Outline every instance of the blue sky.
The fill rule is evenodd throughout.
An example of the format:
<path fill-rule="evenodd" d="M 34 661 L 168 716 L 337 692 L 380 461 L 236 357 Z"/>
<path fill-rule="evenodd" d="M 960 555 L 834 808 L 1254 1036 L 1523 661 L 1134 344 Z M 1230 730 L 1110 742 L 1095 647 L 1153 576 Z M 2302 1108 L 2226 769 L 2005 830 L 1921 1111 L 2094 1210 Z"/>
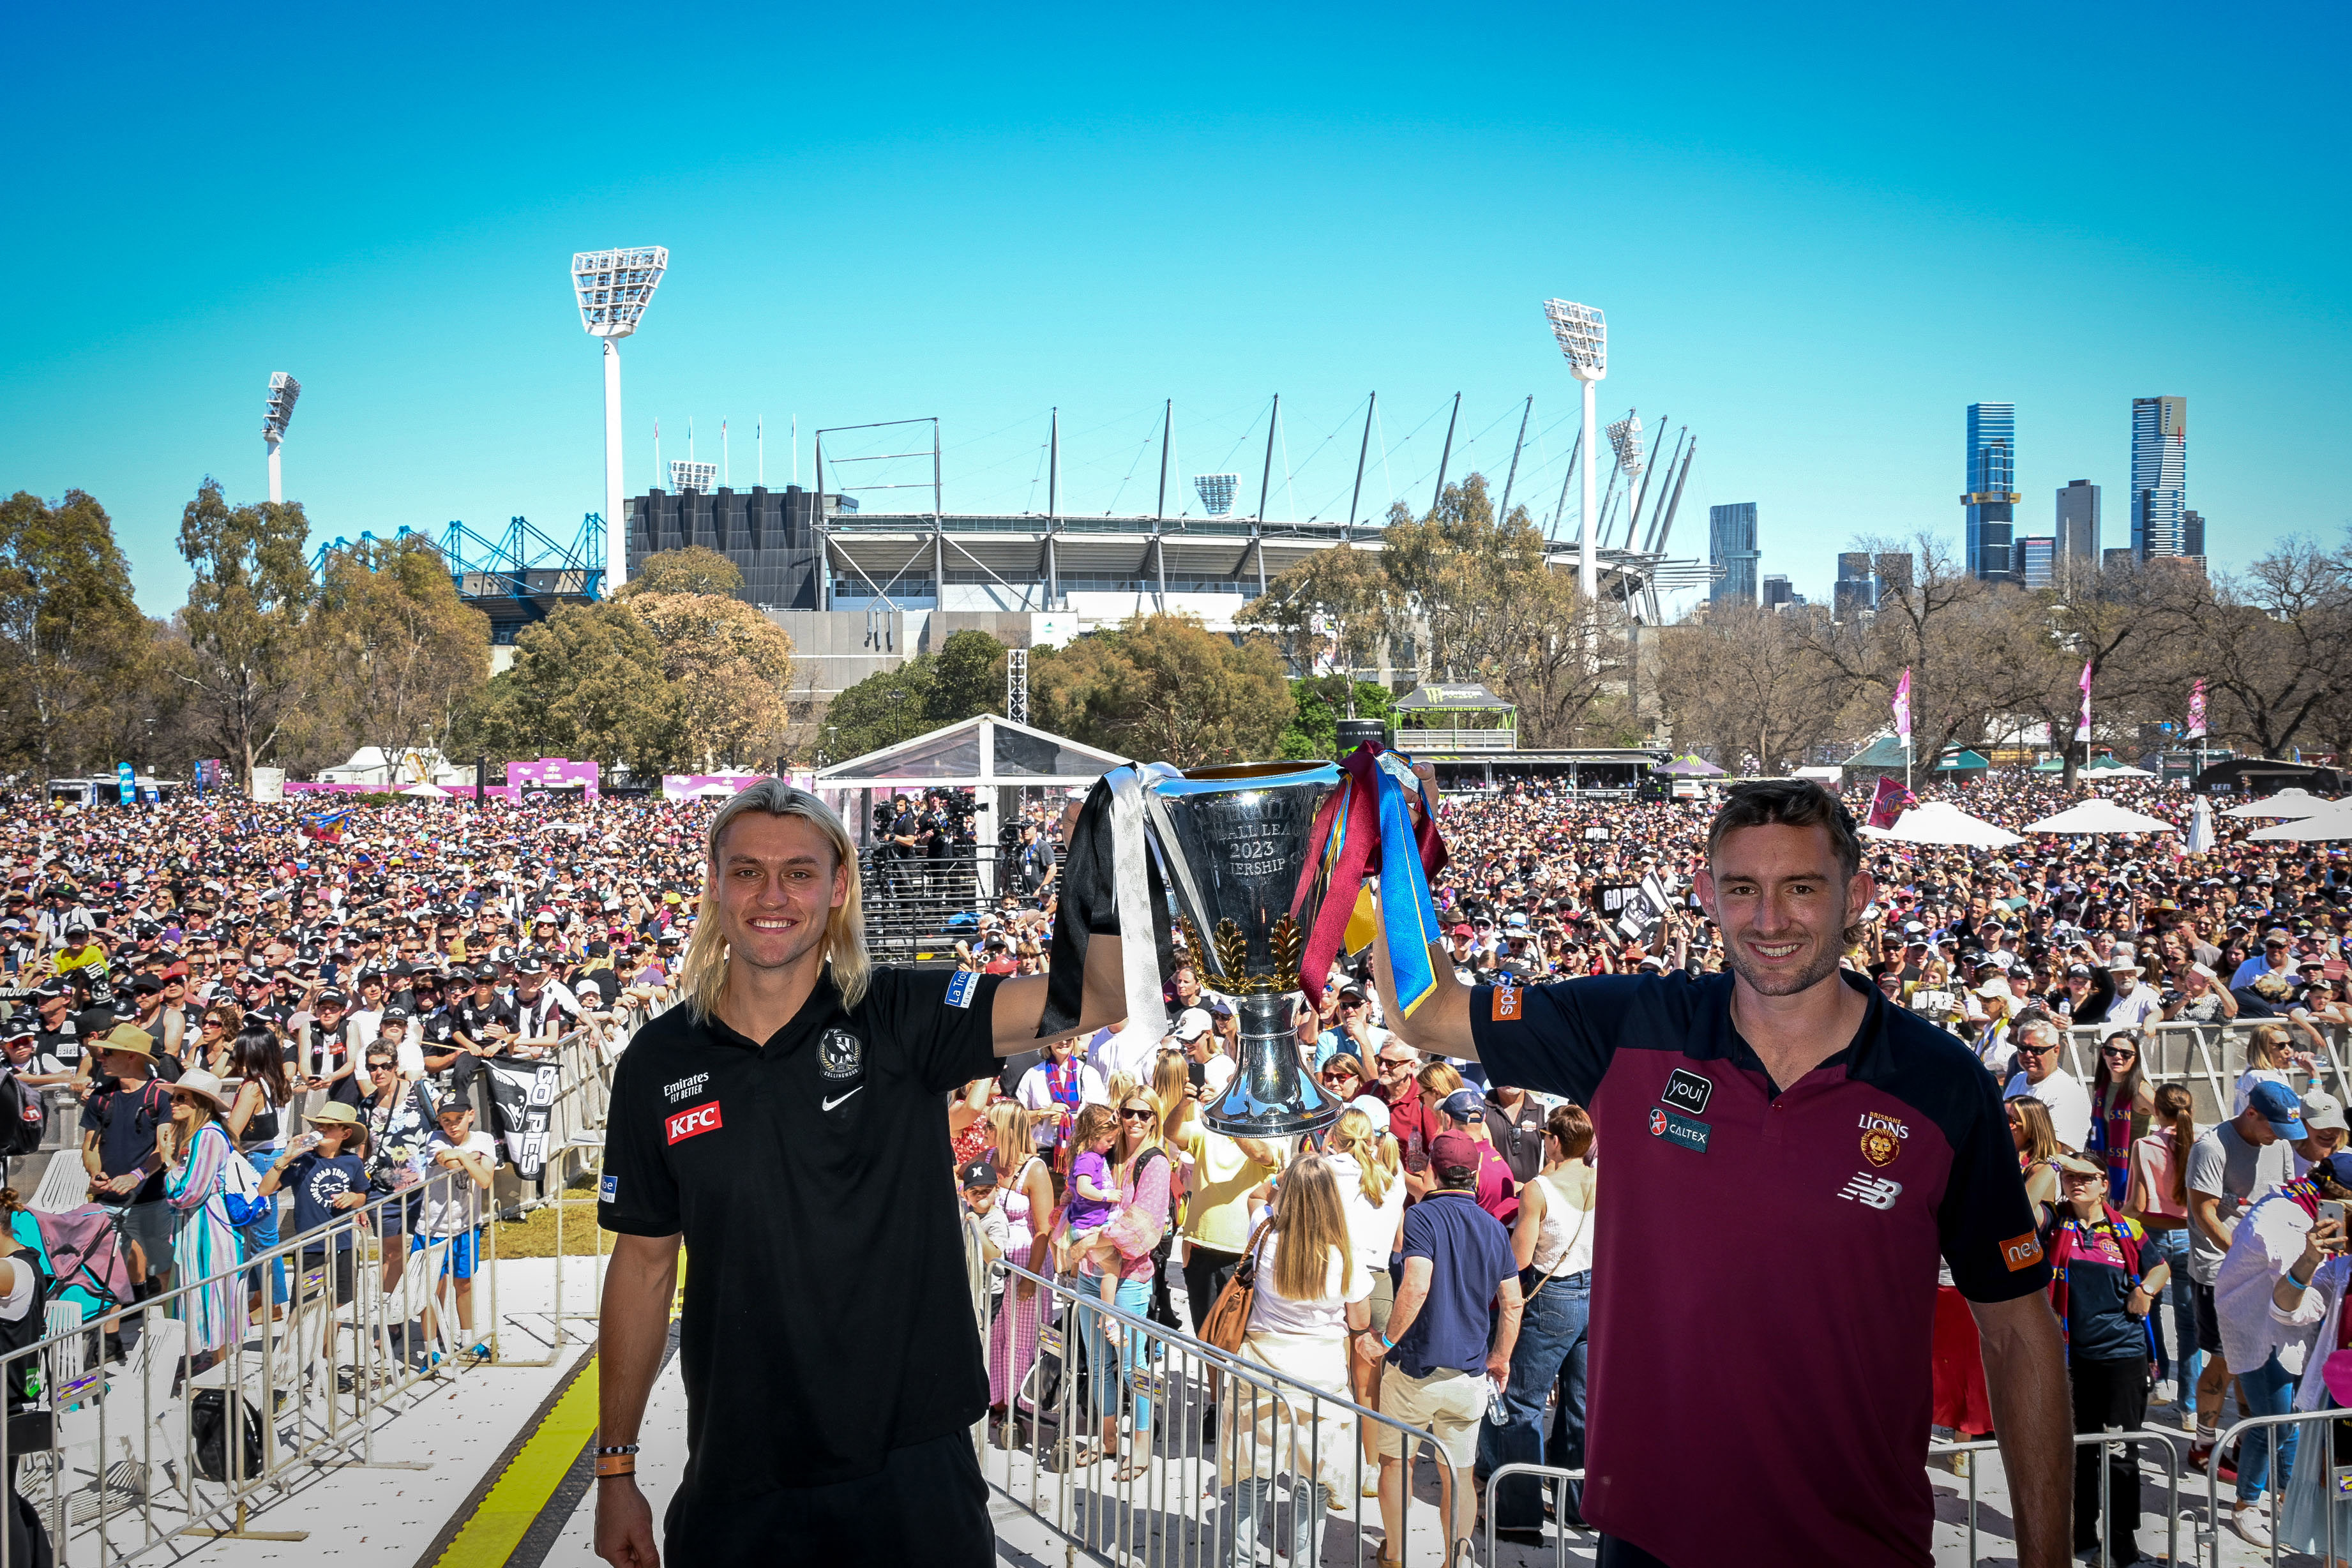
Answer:
<path fill-rule="evenodd" d="M 2131 397 L 2189 397 L 2189 503 L 2207 515 L 2217 564 L 2239 566 L 2286 532 L 2342 536 L 2347 342 L 2345 7 L 1286 8 L 20 8 L 15 111 L 11 207 L 37 242 L 6 247 L 0 280 L 18 307 L 0 386 L 0 488 L 93 491 L 110 509 L 151 613 L 184 598 L 176 518 L 206 472 L 240 500 L 266 494 L 259 410 L 273 369 L 305 384 L 284 464 L 320 536 L 527 517 L 564 536 L 602 502 L 601 375 L 566 286 L 573 249 L 662 243 L 672 270 L 624 360 L 631 492 L 646 488 L 657 416 L 667 457 L 713 456 L 729 418 L 736 483 L 751 484 L 752 420 L 765 416 L 771 484 L 790 477 L 784 427 L 826 425 L 940 415 L 950 508 L 1039 510 L 1046 411 L 1063 411 L 1065 510 L 1149 510 L 1162 399 L 1176 399 L 1179 475 L 1234 467 L 1253 506 L 1269 395 L 1284 395 L 1275 513 L 1345 510 L 1365 393 L 1379 390 L 1382 421 L 1365 507 L 1427 499 L 1451 395 L 1464 395 L 1454 467 L 1500 473 L 1528 393 L 1544 442 L 1523 461 L 1519 495 L 1557 500 L 1576 395 L 1541 319 L 1549 294 L 1601 304 L 1613 331 L 1602 410 L 1692 426 L 1701 444 L 1674 542 L 1703 554 L 1707 503 L 1756 500 L 1767 571 L 1825 595 L 1835 552 L 1857 532 L 1959 528 L 1964 405 L 2016 402 L 2022 531 L 2048 531 L 2053 489 L 2080 477 L 2107 487 L 2104 543 L 2123 544 Z"/>

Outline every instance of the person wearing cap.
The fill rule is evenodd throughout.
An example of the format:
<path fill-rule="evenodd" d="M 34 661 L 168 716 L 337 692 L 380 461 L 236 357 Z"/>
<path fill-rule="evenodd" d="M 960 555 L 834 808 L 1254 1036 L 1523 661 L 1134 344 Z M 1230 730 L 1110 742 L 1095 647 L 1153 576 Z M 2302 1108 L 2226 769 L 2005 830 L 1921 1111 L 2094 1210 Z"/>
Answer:
<path fill-rule="evenodd" d="M 331 1100 L 306 1118 L 309 1132 L 298 1139 L 262 1173 L 258 1190 L 266 1198 L 284 1187 L 294 1193 L 292 1226 L 297 1237 L 308 1237 L 335 1226 L 333 1236 L 304 1242 L 297 1279 L 326 1268 L 331 1253 L 332 1273 L 325 1281 L 328 1305 L 336 1307 L 353 1299 L 353 1225 L 334 1226 L 341 1212 L 359 1208 L 368 1201 L 368 1179 L 364 1162 L 367 1131 L 352 1105 Z"/>
<path fill-rule="evenodd" d="M 681 1245 L 692 1254 L 676 1343 L 688 1407 L 689 1457 L 666 1520 L 667 1557 L 693 1564 L 767 1562 L 781 1541 L 825 1562 L 985 1568 L 995 1557 L 986 1489 L 971 1434 L 987 1411 L 986 1363 L 967 1288 L 946 1119 L 948 1098 L 1015 1053 L 1092 1032 L 1125 1012 L 1122 944 L 1115 932 L 1061 932 L 1086 946 L 1045 975 L 1007 977 L 873 965 L 866 953 L 856 847 L 835 811 L 813 793 L 766 778 L 723 802 L 702 830 L 702 908 L 679 980 L 687 1000 L 640 1028 L 614 1068 L 598 1220 L 616 1235 L 601 1302 L 596 1551 L 610 1563 L 650 1565 L 656 1558 L 652 1508 L 635 1483 L 634 1445 L 670 1334 Z M 745 1302 L 788 1301 L 825 1333 L 782 1333 Z"/>
<path fill-rule="evenodd" d="M 1463 1131 L 1446 1131 L 1433 1140 L 1428 1156 L 1433 1185 L 1425 1198 L 1406 1209 L 1392 1273 L 1394 1301 L 1385 1333 L 1357 1336 L 1358 1356 L 1385 1361 L 1378 1410 L 1398 1425 L 1430 1432 L 1440 1455 L 1441 1516 L 1445 1521 L 1449 1562 L 1466 1560 L 1478 1503 L 1472 1472 L 1489 1386 L 1506 1393 L 1523 1308 L 1517 1264 L 1508 1230 L 1476 1201 L 1475 1190 L 1482 1163 L 1477 1142 Z M 1380 1510 L 1386 1541 L 1402 1544 L 1410 1484 L 1402 1434 L 1385 1425 L 1378 1433 Z"/>
<path fill-rule="evenodd" d="M 412 1255 L 436 1245 L 446 1247 L 435 1290 L 435 1303 L 453 1293 L 458 1343 L 473 1341 L 473 1284 L 481 1264 L 480 1247 L 487 1217 L 485 1194 L 490 1190 L 500 1154 L 495 1138 L 477 1128 L 474 1103 L 464 1095 L 453 1094 L 441 1098 L 435 1110 L 435 1128 L 419 1158 L 425 1178 L 421 1204 L 409 1244 Z M 436 1306 L 428 1303 L 421 1338 L 428 1344 L 437 1337 Z M 468 1352 L 478 1359 L 488 1357 L 488 1345 L 473 1342 Z"/>
<path fill-rule="evenodd" d="M 479 1058 L 506 1053 L 520 1034 L 520 1016 L 513 1002 L 499 993 L 499 973 L 494 963 L 478 963 L 470 974 L 470 990 L 462 996 L 453 998 L 448 1009 L 451 1026 L 449 1042 L 457 1050 L 449 1058 L 450 1084 L 455 1090 L 467 1093 L 479 1070 Z"/>
<path fill-rule="evenodd" d="M 2114 994 L 2097 1022 L 2108 1026 L 2122 1026 L 2153 1038 L 2156 1026 L 2162 1021 L 2163 1005 L 2160 993 L 2153 986 L 2144 984 L 2139 967 L 2134 959 L 2119 954 L 2105 965 Z"/>
<path fill-rule="evenodd" d="M 28 1023 L 9 1025 L 0 1035 L 0 1048 L 5 1048 L 5 1065 L 0 1069 L 31 1089 L 26 1102 L 37 1109 L 40 1104 L 38 1091 L 48 1087 L 70 1084 L 76 1077 L 71 1067 L 40 1049 L 40 1032 Z"/>
<path fill-rule="evenodd" d="M 2152 1340 L 2149 1315 L 2170 1276 L 2169 1264 L 2155 1257 L 2143 1226 L 2120 1213 L 2107 1199 L 2105 1174 L 2098 1163 L 2063 1153 L 2055 1161 L 2065 1201 L 2053 1215 L 2043 1240 L 2053 1273 L 2051 1290 L 2055 1312 L 2065 1331 L 2075 1431 L 2079 1434 L 2110 1429 L 2138 1430 L 2145 1423 Z M 2123 1565 L 2141 1560 L 2134 1532 L 2141 1510 L 2137 1446 L 2125 1442 L 2109 1451 L 2108 1512 L 2100 1516 L 2099 1447 L 2081 1444 L 2074 1449 L 2074 1549 L 2094 1552 L 2105 1540 L 2107 1562 Z"/>
<path fill-rule="evenodd" d="M 87 923 L 77 922 L 67 925 L 62 931 L 60 943 L 52 962 L 52 973 L 60 977 L 88 973 L 102 973 L 108 966 L 109 955 L 106 946 Z"/>
<path fill-rule="evenodd" d="M 2004 1100 L 2022 1095 L 2041 1100 L 2050 1111 L 2053 1128 L 2063 1147 L 2071 1152 L 2081 1152 L 2089 1142 L 2094 1112 L 2089 1089 L 2062 1064 L 2063 1033 L 2055 1023 L 2045 1016 L 2036 1016 L 2021 1025 L 2016 1054 L 2019 1070 L 2009 1080 L 2003 1091 Z"/>
<path fill-rule="evenodd" d="M 2293 957 L 2293 937 L 2284 928 L 2274 927 L 2264 932 L 2261 952 L 2244 960 L 2233 973 L 2229 988 L 2244 994 L 2252 991 L 2266 974 L 2292 988 L 2301 985 L 2301 975 Z"/>
<path fill-rule="evenodd" d="M 1601 975 L 1548 984 L 1461 988 L 1433 952 L 1433 986 L 1409 1016 L 1398 1005 L 1383 921 L 1375 924 L 1375 964 L 1391 1025 L 1416 1048 L 1485 1063 L 1490 1077 L 1587 1107 L 1613 1173 L 1599 1195 L 1612 1262 L 1595 1275 L 1585 1505 L 1607 1562 L 1782 1565 L 1928 1560 L 1936 1515 L 1925 1469 L 1938 1252 L 1975 1316 L 2024 1563 L 2062 1563 L 2069 1548 L 2071 1432 L 2061 1337 L 2046 1295 L 2048 1267 L 1993 1082 L 1965 1048 L 1842 967 L 1878 889 L 1850 812 L 1811 781 L 1770 780 L 1733 787 L 1710 822 L 1694 892 L 1721 934 L 1725 974 Z M 1687 1270 L 1685 1221 L 1732 1191 L 1748 1210 L 1801 1228 L 1809 1244 L 1745 1255 L 1740 1312 L 1667 1283 Z M 1709 1471 L 1705 1507 L 1692 1507 L 1687 1456 L 1711 1450 L 1727 1429 L 1743 1433 L 1742 1463 Z M 1872 1259 L 1822 1289 L 1823 1258 Z M 1835 1363 L 1841 1373 L 1835 1393 L 1806 1369 Z"/>
<path fill-rule="evenodd" d="M 240 1260 L 237 1224 L 251 1217 L 237 1187 L 231 1185 L 232 1165 L 248 1174 L 220 1121 L 234 1102 L 223 1081 L 203 1068 L 190 1068 L 170 1088 L 171 1122 L 160 1139 L 168 1163 L 163 1198 L 178 1217 L 173 1252 L 194 1285 L 173 1313 L 186 1322 L 192 1371 L 204 1371 L 226 1346 L 242 1339 L 247 1326 L 244 1297 L 236 1267 Z"/>
<path fill-rule="evenodd" d="M 514 992 L 511 1001 L 516 1016 L 515 1037 L 507 1053 L 529 1060 L 554 1053 L 565 1035 L 577 1024 L 580 1006 L 569 988 L 554 978 L 544 954 L 535 951 L 520 955 L 516 965 Z"/>
<path fill-rule="evenodd" d="M 164 1157 L 158 1148 L 158 1133 L 172 1119 L 169 1084 L 153 1078 L 154 1043 L 144 1032 L 122 1024 L 91 1043 L 102 1078 L 84 1103 L 81 1121 L 83 1156 L 96 1200 L 121 1212 L 125 1239 L 136 1244 L 131 1260 L 131 1276 L 142 1300 L 159 1292 L 173 1266 L 172 1214 L 164 1199 Z"/>
<path fill-rule="evenodd" d="M 1479 1470 L 1489 1476 L 1506 1463 L 1535 1463 L 1571 1469 L 1582 1468 L 1596 1184 L 1596 1173 L 1588 1157 L 1595 1142 L 1591 1120 L 1582 1108 L 1566 1104 L 1551 1110 L 1544 1127 L 1545 1164 L 1521 1191 L 1522 1206 L 1512 1233 L 1525 1307 L 1509 1376 L 1503 1393 L 1504 1420 L 1486 1424 L 1480 1433 Z M 1541 1544 L 1542 1492 L 1534 1479 L 1507 1479 L 1494 1495 L 1497 1538 L 1521 1544 Z M 1577 1523 L 1581 1485 L 1569 1482 L 1562 1526 Z M 1546 1421 L 1546 1403 L 1557 1388 L 1556 1415 Z"/>
<path fill-rule="evenodd" d="M 1515 1223 L 1519 1213 L 1518 1184 L 1507 1162 L 1495 1146 L 1486 1128 L 1485 1102 L 1477 1089 L 1455 1086 L 1438 1098 L 1434 1109 L 1441 1131 L 1454 1131 L 1471 1139 L 1478 1152 L 1479 1167 L 1474 1189 L 1478 1204 L 1507 1228 Z M 1444 1064 L 1433 1064 L 1426 1073 Z"/>
<path fill-rule="evenodd" d="M 347 1014 L 349 997 L 341 988 L 329 986 L 316 993 L 306 1010 L 292 1016 L 289 1031 L 295 1047 L 294 1058 L 303 1088 L 336 1102 L 356 1107 L 362 1096 L 357 1072 L 361 1059 L 352 1041 Z"/>
<path fill-rule="evenodd" d="M 1013 1237 L 1009 1218 L 998 1202 L 998 1174 L 993 1158 L 982 1153 L 959 1167 L 958 1180 L 969 1225 L 981 1237 L 983 1258 L 992 1261 L 1003 1258 L 1012 1249 Z M 1001 1308 L 1005 1275 L 991 1273 L 992 1315 Z"/>
<path fill-rule="evenodd" d="M 2291 1179 L 2257 1194 L 2234 1226 L 2229 1247 L 2216 1270 L 2212 1294 L 2221 1351 L 2230 1374 L 2238 1379 L 2242 1406 L 2250 1416 L 2286 1415 L 2317 1342 L 2329 1301 L 2310 1288 L 2323 1261 L 2345 1251 L 2342 1222 L 2318 1219 L 2319 1191 L 2308 1177 Z M 2251 1545 L 2269 1547 L 2272 1532 L 2259 1508 L 2267 1483 L 2273 1429 L 2257 1426 L 2240 1438 L 2233 1527 Z M 2260 1110 L 2278 1142 L 2288 1143 L 2308 1137 L 2296 1097 L 2278 1084 L 2260 1084 L 2248 1114 Z M 2276 1427 L 2277 1474 L 2283 1480 L 2294 1473 L 2299 1430 L 2292 1424 Z"/>
<path fill-rule="evenodd" d="M 2196 1389 L 2196 1435 L 2188 1458 L 2189 1468 L 2202 1469 L 2212 1454 L 2222 1393 L 2232 1371 L 2224 1362 L 2216 1297 L 2218 1273 L 2232 1245 L 2233 1231 L 2244 1210 L 2261 1194 L 2293 1179 L 2291 1142 L 2305 1135 L 2297 1098 L 2284 1085 L 2265 1081 L 2252 1087 L 2246 1108 L 2233 1119 L 2218 1123 L 2192 1144 L 2187 1163 L 2190 1245 L 2189 1267 L 2196 1310 L 2198 1348 L 2209 1357 Z"/>

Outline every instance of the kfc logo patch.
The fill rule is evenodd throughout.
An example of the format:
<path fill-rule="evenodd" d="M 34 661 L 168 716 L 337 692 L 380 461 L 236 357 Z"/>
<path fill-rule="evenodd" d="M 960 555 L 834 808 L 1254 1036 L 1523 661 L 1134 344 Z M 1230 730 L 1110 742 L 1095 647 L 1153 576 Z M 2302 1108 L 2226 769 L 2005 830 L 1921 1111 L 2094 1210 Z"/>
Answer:
<path fill-rule="evenodd" d="M 667 1142 L 673 1145 L 684 1140 L 719 1128 L 722 1125 L 720 1102 L 714 1100 L 709 1103 L 671 1114 L 666 1121 Z"/>

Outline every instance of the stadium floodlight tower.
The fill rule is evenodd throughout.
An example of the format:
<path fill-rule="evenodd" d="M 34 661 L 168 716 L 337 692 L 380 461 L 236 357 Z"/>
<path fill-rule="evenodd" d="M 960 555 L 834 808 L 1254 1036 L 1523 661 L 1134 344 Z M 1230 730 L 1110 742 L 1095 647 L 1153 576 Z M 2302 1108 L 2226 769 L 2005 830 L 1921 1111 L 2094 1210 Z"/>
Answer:
<path fill-rule="evenodd" d="M 625 514 L 618 340 L 634 333 L 667 268 L 667 248 L 654 247 L 574 253 L 571 270 L 584 330 L 603 340 L 605 406 L 605 562 L 604 593 L 609 596 L 626 578 L 626 532 Z"/>
<path fill-rule="evenodd" d="M 1225 516 L 1231 512 L 1240 478 L 1238 473 L 1198 474 L 1195 479 L 1196 490 L 1207 514 L 1211 516 Z"/>
<path fill-rule="evenodd" d="M 268 497 L 272 504 L 283 502 L 279 449 L 301 389 L 299 381 L 288 373 L 273 373 L 270 377 L 263 432 L 268 449 Z"/>
<path fill-rule="evenodd" d="M 1580 551 L 1579 586 L 1580 596 L 1590 603 L 1597 593 L 1595 490 L 1596 384 L 1607 375 L 1607 332 L 1604 314 L 1600 309 L 1556 299 L 1545 301 L 1545 310 L 1558 342 L 1582 390 L 1581 483 L 1582 520 Z"/>

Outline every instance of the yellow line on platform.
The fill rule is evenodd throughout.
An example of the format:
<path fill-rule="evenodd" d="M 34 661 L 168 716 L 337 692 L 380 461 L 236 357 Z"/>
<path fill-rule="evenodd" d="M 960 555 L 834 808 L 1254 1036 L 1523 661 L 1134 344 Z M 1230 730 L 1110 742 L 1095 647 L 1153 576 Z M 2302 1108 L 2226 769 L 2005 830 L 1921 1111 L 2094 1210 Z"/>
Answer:
<path fill-rule="evenodd" d="M 542 1511 L 596 1428 L 598 1415 L 599 1368 L 593 1353 L 439 1558 L 440 1568 L 495 1568 L 506 1563 Z"/>

